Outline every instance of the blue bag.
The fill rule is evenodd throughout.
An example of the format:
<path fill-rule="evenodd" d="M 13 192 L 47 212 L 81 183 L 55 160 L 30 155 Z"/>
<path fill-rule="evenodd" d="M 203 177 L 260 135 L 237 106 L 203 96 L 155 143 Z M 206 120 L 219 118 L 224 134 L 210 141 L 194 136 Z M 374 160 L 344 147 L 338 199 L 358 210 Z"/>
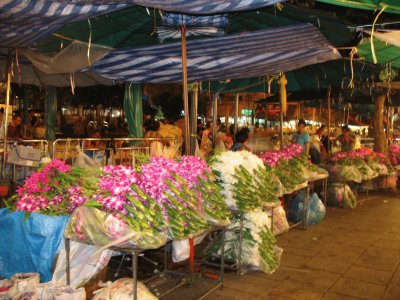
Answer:
<path fill-rule="evenodd" d="M 52 276 L 51 271 L 51 267 L 63 237 L 63 235 L 69 216 L 48 216 L 37 213 L 32 213 L 28 219 L 24 222 L 24 212 L 18 211 L 10 213 L 7 209 L 0 209 L 0 276 L 8 278 L 17 273 L 28 273 L 36 272 L 40 274 L 41 282 L 46 282 L 51 280 Z"/>

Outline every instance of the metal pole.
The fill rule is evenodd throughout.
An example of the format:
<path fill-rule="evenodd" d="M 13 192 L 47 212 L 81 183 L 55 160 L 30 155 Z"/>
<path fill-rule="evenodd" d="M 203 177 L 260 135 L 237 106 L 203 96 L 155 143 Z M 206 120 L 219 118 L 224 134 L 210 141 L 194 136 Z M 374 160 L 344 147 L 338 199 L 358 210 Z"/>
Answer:
<path fill-rule="evenodd" d="M 328 150 L 327 148 L 328 157 L 330 156 L 331 144 L 331 129 L 330 131 L 331 123 L 331 89 L 329 86 L 327 94 L 328 116 L 328 133 L 327 137 L 328 141 Z"/>
<path fill-rule="evenodd" d="M 217 128 L 217 116 L 218 96 L 215 92 L 213 96 L 213 101 L 212 105 L 213 105 L 212 113 L 213 117 L 213 123 L 212 140 L 212 147 L 215 148 L 216 146 Z"/>
<path fill-rule="evenodd" d="M 238 130 L 238 125 L 239 109 L 239 93 L 237 93 L 235 94 L 235 98 L 234 115 L 234 134 L 235 136 Z"/>
<path fill-rule="evenodd" d="M 191 139 L 190 137 L 191 145 L 191 153 L 189 154 L 194 155 L 195 153 L 196 146 L 197 140 L 197 121 L 198 101 L 198 83 L 195 83 L 193 89 L 192 88 L 191 107 L 191 113 L 190 117 L 191 123 Z"/>
<path fill-rule="evenodd" d="M 185 142 L 185 154 L 188 155 L 191 153 L 190 148 L 190 142 L 189 119 L 189 109 L 188 90 L 187 67 L 186 41 L 186 28 L 185 26 L 181 26 L 181 37 L 182 59 L 182 66 L 183 88 L 183 92 L 184 112 L 184 116 L 185 130 L 184 134 Z"/>
<path fill-rule="evenodd" d="M 8 70 L 7 79 L 6 101 L 5 113 L 4 122 L 4 133 L 3 156 L 2 173 L 2 177 L 5 178 L 6 165 L 7 149 L 7 145 L 8 125 L 9 103 L 10 103 L 11 83 L 11 67 L 12 69 L 11 54 L 9 50 Z"/>
<path fill-rule="evenodd" d="M 133 278 L 133 295 L 134 300 L 136 300 L 138 299 L 137 294 L 137 277 L 138 259 L 138 253 L 134 251 L 132 253 L 132 260 Z"/>

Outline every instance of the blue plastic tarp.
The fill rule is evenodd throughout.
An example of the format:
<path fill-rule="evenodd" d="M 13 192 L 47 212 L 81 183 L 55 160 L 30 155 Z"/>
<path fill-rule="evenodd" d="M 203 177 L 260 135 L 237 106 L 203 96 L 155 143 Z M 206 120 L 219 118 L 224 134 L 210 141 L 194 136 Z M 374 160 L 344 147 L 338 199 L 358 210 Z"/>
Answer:
<path fill-rule="evenodd" d="M 36 272 L 40 274 L 41 282 L 45 282 L 50 281 L 52 277 L 51 270 L 52 265 L 62 240 L 66 224 L 68 220 L 69 216 L 47 216 L 37 213 L 32 213 L 28 219 L 24 222 L 24 213 L 20 211 L 9 213 L 8 209 L 0 209 L 0 276 L 8 278 L 17 273 Z"/>

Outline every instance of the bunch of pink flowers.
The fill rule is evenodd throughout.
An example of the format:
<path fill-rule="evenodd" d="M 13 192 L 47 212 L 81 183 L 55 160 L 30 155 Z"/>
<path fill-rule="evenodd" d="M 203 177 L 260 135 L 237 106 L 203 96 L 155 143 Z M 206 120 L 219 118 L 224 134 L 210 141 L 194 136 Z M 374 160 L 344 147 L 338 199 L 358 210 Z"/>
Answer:
<path fill-rule="evenodd" d="M 390 156 L 390 160 L 393 165 L 398 165 L 400 162 L 400 145 L 392 144 L 389 148 Z"/>
<path fill-rule="evenodd" d="M 303 149 L 300 145 L 296 144 L 292 144 L 285 146 L 282 150 L 274 151 L 267 151 L 259 156 L 263 161 L 264 163 L 270 165 L 268 166 L 275 167 L 280 161 L 284 160 L 288 161 L 295 157 L 300 157 L 303 151 Z"/>

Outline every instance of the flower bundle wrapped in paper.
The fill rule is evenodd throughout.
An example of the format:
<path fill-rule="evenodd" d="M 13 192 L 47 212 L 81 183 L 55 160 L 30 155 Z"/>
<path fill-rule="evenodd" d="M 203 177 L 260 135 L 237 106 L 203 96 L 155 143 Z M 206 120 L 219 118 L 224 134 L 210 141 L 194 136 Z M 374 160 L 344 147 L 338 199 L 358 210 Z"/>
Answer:
<path fill-rule="evenodd" d="M 219 177 L 222 183 L 225 201 L 229 208 L 233 210 L 244 211 L 250 211 L 261 208 L 267 203 L 276 201 L 278 197 L 282 195 L 282 187 L 279 181 L 271 170 L 265 167 L 261 159 L 250 152 L 246 151 L 240 151 L 236 152 L 224 152 L 219 154 L 212 159 L 211 166 L 215 172 L 219 174 Z"/>

